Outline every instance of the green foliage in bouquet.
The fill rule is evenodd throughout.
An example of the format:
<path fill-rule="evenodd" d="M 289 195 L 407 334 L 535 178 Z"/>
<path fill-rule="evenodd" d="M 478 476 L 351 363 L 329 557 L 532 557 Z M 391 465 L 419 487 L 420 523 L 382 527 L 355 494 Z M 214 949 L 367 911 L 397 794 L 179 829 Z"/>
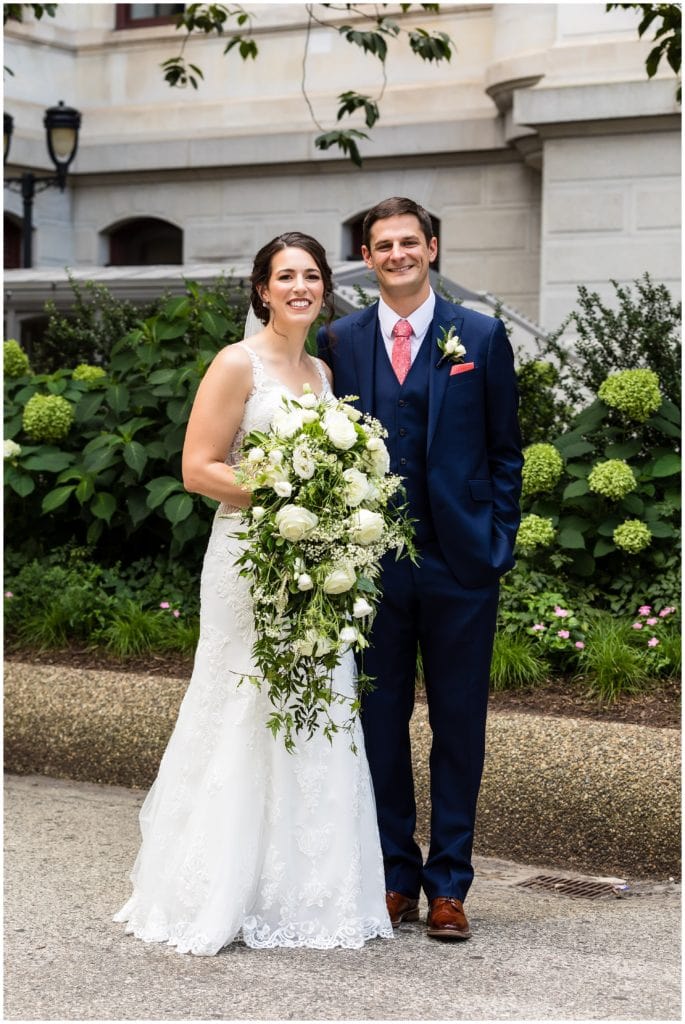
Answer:
<path fill-rule="evenodd" d="M 114 344 L 102 368 L 88 364 L 52 372 L 5 377 L 5 478 L 7 546 L 23 551 L 28 559 L 72 540 L 96 548 L 97 558 L 113 564 L 125 551 L 129 562 L 162 551 L 198 566 L 215 502 L 185 493 L 181 480 L 181 453 L 188 416 L 200 380 L 219 347 L 242 338 L 246 301 L 244 293 L 224 284 L 207 290 L 187 281 L 187 295 L 167 300 L 157 313 L 140 321 Z"/>
<path fill-rule="evenodd" d="M 307 387 L 299 400 L 284 398 L 268 433 L 254 431 L 246 436 L 237 480 L 253 492 L 253 504 L 242 514 L 247 548 L 238 561 L 250 582 L 256 634 L 253 653 L 258 673 L 247 678 L 259 686 L 266 684 L 273 709 L 267 724 L 275 735 L 282 731 L 286 749 L 293 750 L 295 733 L 312 735 L 319 727 L 330 740 L 339 729 L 352 730 L 360 705 L 360 695 L 371 681 L 361 672 L 354 695 L 335 692 L 333 671 L 348 651 L 363 651 L 379 596 L 380 558 L 391 549 L 414 556 L 411 525 L 400 502 L 401 478 L 389 473 L 389 456 L 383 440 L 386 433 L 380 423 L 341 399 L 315 395 Z"/>

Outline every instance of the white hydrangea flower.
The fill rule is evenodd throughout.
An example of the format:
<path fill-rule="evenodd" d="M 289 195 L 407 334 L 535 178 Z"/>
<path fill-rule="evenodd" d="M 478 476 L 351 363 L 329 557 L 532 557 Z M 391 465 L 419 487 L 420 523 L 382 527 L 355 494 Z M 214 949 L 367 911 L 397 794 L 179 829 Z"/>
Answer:
<path fill-rule="evenodd" d="M 22 450 L 20 445 L 14 441 L 9 439 L 4 439 L 4 459 L 10 459 L 19 456 Z"/>

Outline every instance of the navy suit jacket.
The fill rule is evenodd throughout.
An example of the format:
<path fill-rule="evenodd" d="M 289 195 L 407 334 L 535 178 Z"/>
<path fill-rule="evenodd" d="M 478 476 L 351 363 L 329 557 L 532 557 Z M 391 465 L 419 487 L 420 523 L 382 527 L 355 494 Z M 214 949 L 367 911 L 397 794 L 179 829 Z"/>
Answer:
<path fill-rule="evenodd" d="M 469 589 L 490 585 L 514 565 L 513 548 L 520 519 L 519 500 L 521 488 L 522 450 L 517 414 L 518 400 L 512 350 L 501 320 L 455 305 L 436 295 L 435 314 L 424 343 L 431 347 L 426 467 L 429 498 L 436 535 L 444 557 L 458 581 Z M 359 396 L 355 404 L 363 411 L 373 413 L 378 324 L 377 303 L 320 329 L 317 339 L 320 355 L 333 370 L 335 394 Z M 441 355 L 437 342 L 443 326 L 447 331 L 452 325 L 466 350 L 462 363 L 473 363 L 473 369 L 452 374 L 454 364 L 447 358 L 438 365 Z"/>

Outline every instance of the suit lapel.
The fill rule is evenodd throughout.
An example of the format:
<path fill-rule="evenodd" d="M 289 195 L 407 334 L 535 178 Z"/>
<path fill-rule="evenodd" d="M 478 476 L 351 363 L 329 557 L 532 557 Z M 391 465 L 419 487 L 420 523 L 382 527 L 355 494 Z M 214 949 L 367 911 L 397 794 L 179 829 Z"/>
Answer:
<path fill-rule="evenodd" d="M 429 451 L 435 432 L 450 373 L 450 362 L 447 358 L 438 366 L 441 356 L 437 343 L 438 339 L 442 336 L 441 330 L 443 326 L 447 331 L 453 325 L 458 336 L 463 320 L 458 307 L 436 295 L 436 301 L 434 315 L 426 340 L 430 346 L 428 431 L 427 440 L 427 452 Z"/>
<path fill-rule="evenodd" d="M 359 405 L 361 409 L 373 410 L 374 406 L 376 336 L 378 328 L 377 303 L 373 303 L 358 319 L 351 329 L 351 338 L 360 400 Z"/>

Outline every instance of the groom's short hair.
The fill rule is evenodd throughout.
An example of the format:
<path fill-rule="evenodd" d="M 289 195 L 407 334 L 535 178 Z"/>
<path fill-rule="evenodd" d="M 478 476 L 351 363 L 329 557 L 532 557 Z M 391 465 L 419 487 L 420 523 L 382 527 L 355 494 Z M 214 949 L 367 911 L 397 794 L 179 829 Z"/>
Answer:
<path fill-rule="evenodd" d="M 373 224 L 380 220 L 395 216 L 409 214 L 414 215 L 418 220 L 422 231 L 428 244 L 434 235 L 433 227 L 430 215 L 425 209 L 413 200 L 402 197 L 392 197 L 382 201 L 368 211 L 364 218 L 362 230 L 362 244 L 370 249 L 370 235 Z"/>

